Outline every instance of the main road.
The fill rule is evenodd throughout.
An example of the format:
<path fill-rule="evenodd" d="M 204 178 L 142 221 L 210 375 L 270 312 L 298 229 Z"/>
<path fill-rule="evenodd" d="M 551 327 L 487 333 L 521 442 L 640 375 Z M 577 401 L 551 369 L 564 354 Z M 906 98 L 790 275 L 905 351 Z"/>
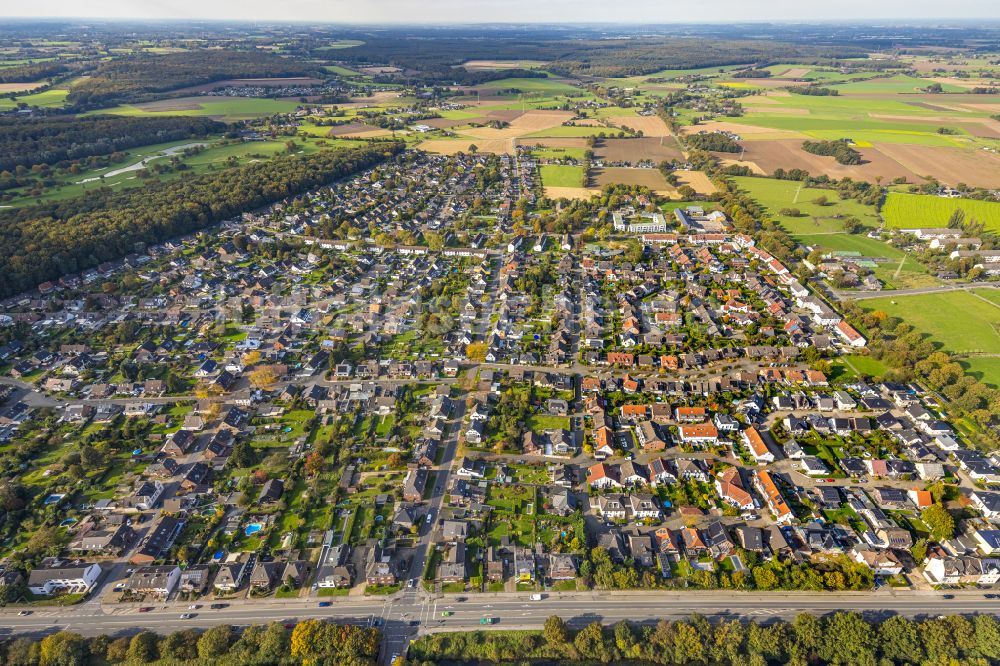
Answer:
<path fill-rule="evenodd" d="M 329 607 L 319 607 L 316 601 L 306 599 L 233 601 L 224 609 L 211 610 L 207 604 L 190 611 L 185 603 L 161 603 L 142 613 L 137 605 L 111 605 L 89 604 L 60 608 L 37 608 L 28 616 L 19 616 L 17 609 L 0 610 L 0 638 L 16 635 L 39 636 L 63 629 L 87 635 L 127 635 L 144 629 L 166 634 L 184 628 L 205 628 L 221 624 L 244 626 L 274 622 L 289 624 L 312 617 L 381 628 L 387 636 L 385 659 L 404 652 L 409 640 L 421 634 L 486 629 L 538 629 L 550 615 L 559 615 L 576 629 L 592 622 L 613 623 L 623 619 L 643 623 L 687 617 L 695 613 L 708 617 L 766 621 L 780 618 L 787 620 L 802 612 L 821 614 L 850 609 L 876 618 L 894 613 L 909 616 L 935 616 L 943 614 L 1000 613 L 1000 599 L 987 598 L 982 592 L 959 591 L 947 600 L 940 593 L 884 590 L 862 593 L 657 591 L 546 593 L 542 601 L 531 601 L 529 594 L 499 594 L 433 595 L 418 588 L 405 590 L 392 597 L 344 597 L 333 600 Z M 496 619 L 492 625 L 481 625 L 484 617 Z M 190 619 L 180 619 L 183 613 L 194 614 Z"/>

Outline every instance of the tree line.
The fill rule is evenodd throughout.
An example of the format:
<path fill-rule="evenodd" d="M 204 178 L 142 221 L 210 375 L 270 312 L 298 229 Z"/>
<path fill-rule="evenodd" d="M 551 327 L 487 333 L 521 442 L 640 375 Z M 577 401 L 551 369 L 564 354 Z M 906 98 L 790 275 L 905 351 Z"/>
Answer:
<path fill-rule="evenodd" d="M 140 189 L 114 190 L 103 188 L 73 199 L 51 202 L 21 209 L 0 210 L 0 298 L 30 289 L 42 282 L 120 258 L 145 246 L 183 235 L 362 170 L 403 151 L 402 142 L 374 142 L 366 145 L 339 151 L 330 150 L 308 155 L 290 155 L 184 179 L 152 183 Z"/>
<path fill-rule="evenodd" d="M 188 629 L 161 636 L 145 630 L 130 637 L 115 637 L 104 635 L 88 638 L 74 632 L 60 631 L 42 639 L 18 638 L 0 644 L 0 662 L 8 666 L 81 666 L 114 664 L 168 666 L 330 666 L 375 666 L 381 638 L 379 630 L 317 620 L 306 620 L 290 630 L 281 624 L 253 625 L 240 632 L 228 625 L 219 625 L 203 631 Z"/>
<path fill-rule="evenodd" d="M 13 170 L 19 167 L 30 168 L 37 165 L 57 165 L 87 157 L 104 155 L 139 146 L 200 137 L 226 130 L 226 124 L 207 118 L 176 116 L 152 117 L 105 116 L 71 117 L 67 115 L 32 118 L 0 117 L 0 172 Z"/>
<path fill-rule="evenodd" d="M 315 73 L 315 66 L 264 52 L 204 49 L 199 51 L 156 55 L 133 55 L 111 60 L 98 65 L 90 76 L 81 79 L 72 86 L 67 99 L 69 103 L 82 107 L 125 101 L 135 101 L 152 98 L 153 94 L 233 78 L 285 77 L 307 76 Z"/>
<path fill-rule="evenodd" d="M 29 63 L 0 68 L 0 83 L 31 83 L 60 74 L 68 70 L 66 65 L 58 61 Z"/>
<path fill-rule="evenodd" d="M 839 612 L 824 618 L 802 613 L 791 622 L 781 621 L 765 625 L 733 619 L 713 622 L 699 615 L 686 620 L 660 620 L 655 626 L 637 625 L 625 620 L 607 628 L 597 621 L 575 632 L 558 615 L 547 618 L 542 631 L 439 633 L 422 637 L 410 646 L 408 663 L 423 666 L 460 663 L 517 664 L 530 662 L 552 664 L 640 664 L 738 666 L 816 666 L 832 664 L 856 666 L 936 665 L 961 666 L 985 666 L 1000 659 L 1000 621 L 993 615 L 936 617 L 916 621 L 897 615 L 883 620 L 868 620 L 856 612 Z"/>

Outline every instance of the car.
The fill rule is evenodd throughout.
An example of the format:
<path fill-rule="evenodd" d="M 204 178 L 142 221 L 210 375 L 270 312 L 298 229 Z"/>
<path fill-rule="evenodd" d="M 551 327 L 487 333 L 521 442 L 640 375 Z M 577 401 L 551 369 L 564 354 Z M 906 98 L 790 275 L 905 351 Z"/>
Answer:
<path fill-rule="evenodd" d="M 180 619 L 185 620 L 190 619 L 196 616 L 196 614 L 194 613 L 184 613 L 180 615 Z"/>
<path fill-rule="evenodd" d="M 322 608 L 323 608 L 332 606 L 332 602 L 328 601 L 322 601 L 317 605 Z"/>
<path fill-rule="evenodd" d="M 28 610 L 22 610 L 18 612 L 18 616 L 27 616 L 32 614 L 32 611 Z"/>
<path fill-rule="evenodd" d="M 482 625 L 490 625 L 496 622 L 496 618 L 488 617 L 483 617 L 480 621 L 481 626 Z"/>
<path fill-rule="evenodd" d="M 137 610 L 141 613 L 146 613 L 151 611 L 154 609 L 151 607 L 141 607 Z"/>
<path fill-rule="evenodd" d="M 433 521 L 433 510 L 426 515 L 426 524 L 430 525 Z"/>
<path fill-rule="evenodd" d="M 200 604 L 192 604 L 188 606 L 189 611 L 190 610 L 196 610 L 200 608 L 201 607 Z"/>
<path fill-rule="evenodd" d="M 449 617 L 453 615 L 453 612 L 451 611 L 442 611 L 441 616 L 442 617 Z"/>
<path fill-rule="evenodd" d="M 944 594 L 943 597 L 943 599 L 950 600 L 950 599 L 954 599 L 954 595 L 952 594 Z"/>
<path fill-rule="evenodd" d="M 988 593 L 986 594 L 984 594 L 984 598 L 989 599 L 993 599 L 997 597 L 997 595 L 996 594 Z"/>
<path fill-rule="evenodd" d="M 455 599 L 456 602 L 462 602 L 466 601 L 466 597 L 464 597 L 460 596 Z"/>
<path fill-rule="evenodd" d="M 409 579 L 407 583 L 407 587 L 408 589 L 412 589 L 416 587 L 416 580 L 414 577 L 413 579 Z"/>
<path fill-rule="evenodd" d="M 210 605 L 211 610 L 212 609 L 223 609 L 228 607 L 228 603 L 214 603 Z"/>
<path fill-rule="evenodd" d="M 540 601 L 544 598 L 542 594 L 540 593 L 535 593 L 530 596 L 530 600 L 535 601 Z"/>

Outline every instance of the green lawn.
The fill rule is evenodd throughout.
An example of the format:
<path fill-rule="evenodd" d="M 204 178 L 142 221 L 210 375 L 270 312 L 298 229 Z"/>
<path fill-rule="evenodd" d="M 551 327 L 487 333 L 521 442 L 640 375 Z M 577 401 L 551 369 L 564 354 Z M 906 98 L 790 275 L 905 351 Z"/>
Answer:
<path fill-rule="evenodd" d="M 881 310 L 890 315 L 899 317 L 930 337 L 941 348 L 952 353 L 971 354 L 962 361 L 968 369 L 988 383 L 995 385 L 1000 384 L 1000 359 L 990 356 L 982 357 L 975 354 L 996 354 L 1000 348 L 1000 304 L 1000 295 L 994 290 L 983 290 L 989 297 L 981 298 L 974 294 L 963 291 L 906 296 L 901 296 L 859 301 L 868 310 Z"/>
<path fill-rule="evenodd" d="M 582 187 L 584 180 L 584 171 L 583 167 L 574 166 L 552 165 L 544 165 L 540 167 L 542 183 L 546 186 L 555 187 Z"/>
<path fill-rule="evenodd" d="M 546 430 L 561 429 L 569 430 L 570 424 L 569 417 L 536 414 L 528 417 L 525 424 L 530 429 L 535 432 L 541 432 Z"/>
<path fill-rule="evenodd" d="M 532 153 L 539 159 L 568 159 L 583 160 L 586 149 L 582 148 L 561 148 L 537 147 L 532 149 Z"/>
<path fill-rule="evenodd" d="M 1000 203 L 967 199 L 957 199 L 926 195 L 892 192 L 887 195 L 882 211 L 886 225 L 891 228 L 912 228 L 945 227 L 954 211 L 959 209 L 965 212 L 967 223 L 974 218 L 984 224 L 986 228 L 1000 233 Z"/>
<path fill-rule="evenodd" d="M 857 355 L 846 355 L 834 360 L 831 364 L 834 370 L 832 379 L 842 381 L 848 381 L 856 379 L 863 375 L 876 379 L 880 378 L 888 369 L 882 362 L 869 356 Z"/>

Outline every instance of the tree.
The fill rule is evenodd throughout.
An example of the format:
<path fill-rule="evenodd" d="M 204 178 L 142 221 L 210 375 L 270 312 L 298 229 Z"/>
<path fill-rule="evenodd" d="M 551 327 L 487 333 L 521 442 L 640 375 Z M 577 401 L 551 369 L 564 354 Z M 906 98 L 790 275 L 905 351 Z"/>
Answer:
<path fill-rule="evenodd" d="M 256 368 L 250 372 L 249 377 L 251 384 L 257 388 L 265 388 L 277 382 L 280 378 L 280 374 L 276 367 L 272 365 L 264 365 Z"/>
<path fill-rule="evenodd" d="M 86 641 L 80 634 L 66 631 L 61 631 L 44 638 L 41 642 L 39 652 L 39 666 L 82 666 L 86 663 L 88 652 Z"/>
<path fill-rule="evenodd" d="M 569 636 L 568 628 L 564 620 L 560 616 L 552 615 L 547 618 L 544 624 L 543 635 L 547 643 L 554 646 L 559 646 L 564 645 L 568 642 Z"/>
<path fill-rule="evenodd" d="M 883 656 L 896 662 L 917 664 L 924 659 L 924 652 L 916 627 L 912 621 L 905 617 L 896 615 L 888 618 L 879 626 L 878 634 Z"/>
<path fill-rule="evenodd" d="M 128 661 L 136 663 L 148 663 L 158 659 L 158 644 L 157 637 L 154 633 L 147 631 L 143 631 L 133 636 L 129 643 L 128 654 Z"/>
<path fill-rule="evenodd" d="M 482 363 L 485 359 L 488 349 L 486 342 L 474 342 L 466 346 L 466 356 L 470 361 Z"/>
<path fill-rule="evenodd" d="M 324 462 L 323 456 L 319 452 L 315 451 L 306 456 L 304 467 L 308 476 L 316 476 L 322 469 Z"/>
<path fill-rule="evenodd" d="M 315 619 L 310 619 L 297 623 L 293 630 L 290 643 L 290 652 L 293 657 L 305 658 L 322 653 L 324 649 L 322 639 L 324 634 L 322 621 Z"/>
<path fill-rule="evenodd" d="M 234 444 L 231 454 L 230 459 L 236 467 L 245 468 L 250 467 L 256 464 L 257 460 L 256 454 L 249 442 L 242 440 Z"/>
<path fill-rule="evenodd" d="M 955 524 L 954 519 L 948 511 L 940 504 L 935 503 L 921 511 L 921 519 L 926 523 L 930 530 L 930 535 L 933 540 L 942 541 L 950 539 L 954 536 L 955 528 Z"/>
<path fill-rule="evenodd" d="M 222 656 L 228 651 L 232 640 L 232 628 L 228 625 L 219 625 L 210 628 L 203 633 L 198 640 L 197 645 L 198 656 L 202 659 L 214 659 Z"/>
<path fill-rule="evenodd" d="M 605 640 L 603 633 L 603 625 L 599 622 L 595 622 L 588 625 L 575 636 L 573 643 L 576 648 L 584 658 L 596 660 L 605 663 L 610 661 L 611 655 Z"/>
<path fill-rule="evenodd" d="M 274 622 L 268 625 L 260 639 L 259 650 L 259 657 L 272 663 L 277 663 L 283 659 L 289 653 L 290 647 L 289 633 L 282 624 Z"/>
<path fill-rule="evenodd" d="M 198 658 L 197 645 L 199 635 L 197 631 L 192 629 L 187 629 L 171 633 L 162 639 L 159 643 L 158 651 L 161 658 L 184 660 L 192 660 Z"/>
<path fill-rule="evenodd" d="M 441 250 L 444 246 L 444 237 L 439 233 L 429 231 L 424 233 L 424 239 L 428 248 L 432 250 Z"/>

